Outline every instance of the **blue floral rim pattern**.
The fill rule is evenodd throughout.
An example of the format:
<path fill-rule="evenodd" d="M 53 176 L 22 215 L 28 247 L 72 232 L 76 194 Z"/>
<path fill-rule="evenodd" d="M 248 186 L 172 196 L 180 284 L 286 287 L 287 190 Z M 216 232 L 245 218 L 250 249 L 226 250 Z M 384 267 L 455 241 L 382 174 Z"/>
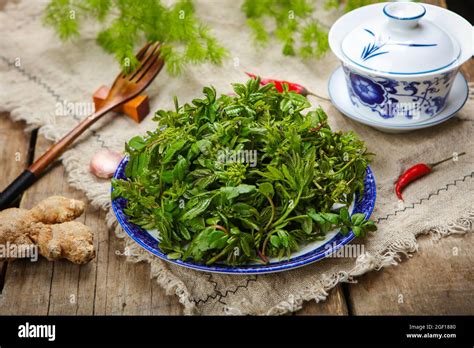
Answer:
<path fill-rule="evenodd" d="M 387 11 L 387 6 L 389 6 L 392 4 L 390 3 L 386 5 L 385 5 L 383 9 L 383 12 L 387 17 L 392 18 L 398 20 L 413 20 L 418 19 L 422 17 L 426 14 L 426 8 L 421 4 L 416 4 L 418 5 L 422 8 L 422 12 L 418 15 L 409 17 L 400 17 L 392 15 Z"/>
<path fill-rule="evenodd" d="M 278 272 L 301 267 L 324 258 L 334 253 L 350 242 L 355 237 L 352 231 L 348 234 L 344 236 L 339 232 L 331 239 L 319 247 L 303 255 L 288 260 L 284 260 L 264 265 L 231 266 L 223 265 L 218 265 L 208 266 L 180 260 L 171 260 L 159 249 L 157 241 L 144 229 L 130 222 L 127 215 L 123 212 L 128 202 L 123 198 L 118 198 L 112 201 L 112 207 L 118 221 L 127 234 L 144 249 L 164 260 L 177 265 L 200 271 L 231 274 L 253 274 Z M 356 194 L 353 210 L 351 214 L 360 213 L 364 213 L 367 219 L 371 216 L 375 205 L 376 195 L 376 187 L 374 175 L 370 167 L 367 167 L 364 183 L 364 191 L 362 195 Z M 119 165 L 114 175 L 115 179 L 126 179 L 125 172 L 125 167 L 128 162 L 128 158 L 126 156 Z"/>

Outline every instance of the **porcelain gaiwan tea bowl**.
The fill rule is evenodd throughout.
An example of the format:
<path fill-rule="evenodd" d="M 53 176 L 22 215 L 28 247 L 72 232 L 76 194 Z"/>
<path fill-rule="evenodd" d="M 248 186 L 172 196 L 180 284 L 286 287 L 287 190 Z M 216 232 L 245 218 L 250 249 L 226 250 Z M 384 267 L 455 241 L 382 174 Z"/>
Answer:
<path fill-rule="evenodd" d="M 379 123 L 394 123 L 407 124 L 425 121 L 435 116 L 444 109 L 454 80 L 460 66 L 472 56 L 472 27 L 465 19 L 446 9 L 426 4 L 410 2 L 390 2 L 366 6 L 350 12 L 338 19 L 329 32 L 329 43 L 333 52 L 341 61 L 350 98 L 353 106 L 367 117 Z"/>

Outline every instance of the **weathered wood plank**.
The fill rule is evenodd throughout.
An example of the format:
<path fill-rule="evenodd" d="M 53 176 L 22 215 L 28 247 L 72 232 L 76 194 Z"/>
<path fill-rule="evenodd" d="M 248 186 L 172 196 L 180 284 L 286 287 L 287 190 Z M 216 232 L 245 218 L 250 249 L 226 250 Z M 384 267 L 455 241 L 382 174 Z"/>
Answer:
<path fill-rule="evenodd" d="M 341 285 L 337 285 L 335 288 L 330 291 L 328 297 L 325 301 L 318 303 L 314 301 L 309 301 L 304 304 L 302 309 L 295 313 L 295 315 L 348 315 L 348 310 L 344 293 Z"/>
<path fill-rule="evenodd" d="M 356 315 L 404 315 L 408 314 L 439 315 L 470 314 L 474 313 L 474 273 L 472 269 L 474 262 L 474 235 L 456 236 L 445 238 L 434 244 L 428 237 L 419 237 L 420 251 L 398 267 L 390 267 L 378 272 L 372 272 L 359 278 L 359 284 L 349 284 L 348 288 L 350 295 L 348 301 L 352 313 Z"/>
<path fill-rule="evenodd" d="M 99 250 L 101 259 L 98 266 L 97 273 L 97 287 L 94 314 L 115 315 L 121 314 L 132 315 L 146 315 L 151 313 L 151 285 L 149 265 L 144 263 L 134 264 L 128 263 L 123 256 L 117 255 L 117 253 L 124 253 L 122 242 L 115 237 L 112 231 L 108 232 L 106 230 L 108 242 L 102 241 L 104 245 L 107 244 L 105 248 Z"/>
<path fill-rule="evenodd" d="M 9 113 L 0 113 L 0 166 L 1 170 L 0 181 L 0 192 L 24 170 L 28 163 L 28 150 L 30 138 L 30 135 L 24 132 L 24 122 L 13 122 L 9 117 Z"/>
<path fill-rule="evenodd" d="M 86 265 L 77 266 L 66 261 L 49 262 L 42 259 L 33 264 L 26 260 L 12 262 L 6 273 L 4 294 L 1 303 L 0 314 L 63 314 L 67 315 L 110 314 L 181 314 L 181 307 L 176 299 L 167 297 L 154 280 L 149 279 L 149 264 L 130 264 L 116 252 L 123 253 L 122 243 L 107 228 L 105 222 L 105 213 L 88 205 L 86 212 L 77 220 L 86 224 L 94 230 L 97 259 Z M 58 162 L 52 169 L 25 193 L 20 206 L 24 208 L 29 208 L 42 199 L 52 195 L 61 195 L 86 201 L 85 194 L 67 186 L 65 169 Z M 44 152 L 50 143 L 40 136 L 35 149 L 36 156 Z M 1 148 L 13 149 L 10 145 Z"/>
<path fill-rule="evenodd" d="M 2 190 L 23 171 L 27 165 L 29 144 L 30 140 L 30 135 L 24 132 L 24 122 L 13 122 L 9 117 L 9 113 L 0 113 L 0 161 L 2 173 L 0 177 L 0 191 Z M 3 288 L 4 277 L 7 267 L 7 262 L 0 262 L 0 294 Z"/>
<path fill-rule="evenodd" d="M 96 280 L 94 306 L 93 315 L 145 315 L 156 314 L 169 315 L 182 313 L 181 306 L 176 298 L 167 296 L 163 289 L 159 287 L 155 280 L 150 279 L 150 266 L 146 263 L 130 263 L 125 260 L 123 242 L 116 237 L 113 231 L 108 231 L 104 223 L 105 213 L 101 212 L 102 217 L 98 220 L 101 224 L 100 233 L 96 236 L 97 248 Z"/>
<path fill-rule="evenodd" d="M 54 262 L 54 270 L 51 281 L 50 302 L 48 314 L 53 315 L 93 315 L 96 279 L 97 259 L 88 264 L 79 266 L 64 260 Z M 103 217 L 104 214 L 90 206 L 88 206 L 84 214 L 78 220 L 90 227 L 94 232 L 95 235 L 94 242 L 97 251 L 98 243 L 98 235 L 106 228 Z M 81 200 L 88 201 L 83 193 L 68 187 L 65 191 L 53 193 Z M 61 171 L 65 178 L 64 168 L 58 166 L 58 173 Z"/>
<path fill-rule="evenodd" d="M 55 264 L 39 257 L 37 262 L 31 262 L 28 260 L 21 260 L 9 263 L 5 277 L 3 305 L 1 309 L 1 314 L 31 314 L 44 315 L 48 314 L 49 310 L 52 283 Z M 29 209 L 37 202 L 53 194 L 61 194 L 67 191 L 67 185 L 64 181 L 62 169 L 60 166 L 55 166 L 50 172 L 24 193 L 20 205 L 21 208 Z M 35 157 L 38 157 L 38 153 L 46 148 L 47 142 L 43 140 L 39 139 L 35 147 Z"/>
<path fill-rule="evenodd" d="M 94 315 L 178 315 L 183 313 L 182 307 L 176 297 L 166 295 L 165 291 L 160 287 L 154 279 L 150 279 L 150 265 L 147 263 L 130 263 L 125 260 L 124 254 L 123 242 L 116 237 L 113 231 L 108 231 L 104 226 L 102 236 L 99 240 L 99 249 L 97 271 L 97 278 Z"/>
<path fill-rule="evenodd" d="M 178 297 L 174 295 L 167 295 L 161 286 L 157 282 L 153 280 L 152 285 L 152 300 L 151 315 L 184 315 L 183 306 L 179 302 Z"/>

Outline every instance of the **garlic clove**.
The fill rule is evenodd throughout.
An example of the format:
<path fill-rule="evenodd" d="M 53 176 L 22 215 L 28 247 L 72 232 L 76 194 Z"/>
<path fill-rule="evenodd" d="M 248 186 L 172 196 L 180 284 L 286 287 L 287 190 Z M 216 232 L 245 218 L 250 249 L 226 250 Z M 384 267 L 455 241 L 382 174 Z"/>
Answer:
<path fill-rule="evenodd" d="M 104 149 L 94 154 L 90 162 L 90 169 L 91 173 L 100 178 L 111 178 L 115 172 L 119 164 L 123 157 L 121 153 L 107 149 Z"/>

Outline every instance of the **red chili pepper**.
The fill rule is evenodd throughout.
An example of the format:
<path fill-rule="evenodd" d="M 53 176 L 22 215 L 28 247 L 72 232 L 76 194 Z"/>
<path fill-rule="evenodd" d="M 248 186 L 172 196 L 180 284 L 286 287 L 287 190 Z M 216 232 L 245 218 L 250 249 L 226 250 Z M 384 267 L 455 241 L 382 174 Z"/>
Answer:
<path fill-rule="evenodd" d="M 306 97 L 310 95 L 323 99 L 328 100 L 330 100 L 324 97 L 323 97 L 311 92 L 308 90 L 303 86 L 299 84 L 283 80 L 278 80 L 266 78 L 261 78 L 260 84 L 263 85 L 261 86 L 266 85 L 270 83 L 274 84 L 276 89 L 281 93 L 284 89 L 283 85 L 287 85 L 289 91 L 293 91 Z M 252 78 L 255 79 L 258 77 L 254 74 L 246 72 L 247 75 Z"/>
<path fill-rule="evenodd" d="M 399 199 L 403 201 L 402 191 L 407 185 L 421 177 L 431 173 L 433 168 L 438 165 L 452 159 L 454 157 L 450 157 L 431 164 L 419 163 L 413 166 L 408 169 L 398 178 L 395 189 L 396 194 Z M 461 156 L 465 154 L 465 152 L 458 154 L 457 157 Z"/>
<path fill-rule="evenodd" d="M 289 91 L 294 91 L 299 94 L 306 96 L 309 94 L 309 91 L 303 86 L 299 84 L 293 83 L 288 81 L 271 79 L 265 78 L 261 78 L 261 82 L 260 83 L 261 85 L 265 85 L 271 83 L 273 83 L 279 92 L 283 92 L 283 85 L 287 85 Z M 251 73 L 246 72 L 247 75 L 252 78 L 256 80 L 257 76 Z"/>

